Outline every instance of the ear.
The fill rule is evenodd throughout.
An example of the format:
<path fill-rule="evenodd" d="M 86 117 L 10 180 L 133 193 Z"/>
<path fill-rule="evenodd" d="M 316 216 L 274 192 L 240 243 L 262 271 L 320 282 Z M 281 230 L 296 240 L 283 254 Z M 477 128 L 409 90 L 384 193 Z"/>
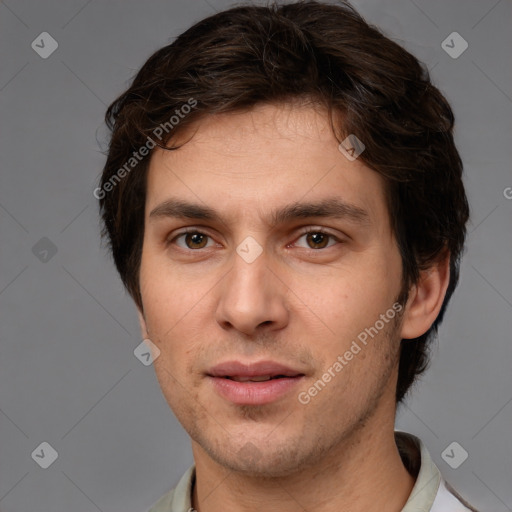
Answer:
<path fill-rule="evenodd" d="M 403 317 L 401 332 L 402 339 L 412 339 L 420 336 L 427 332 L 437 317 L 441 309 L 449 282 L 450 276 L 450 254 L 447 249 L 441 258 L 426 270 L 421 272 L 418 282 L 412 286 L 410 292 Z"/>
<path fill-rule="evenodd" d="M 137 306 L 137 313 L 138 315 L 141 332 L 142 339 L 148 339 L 149 335 L 146 322 L 143 314 L 141 310 Z"/>

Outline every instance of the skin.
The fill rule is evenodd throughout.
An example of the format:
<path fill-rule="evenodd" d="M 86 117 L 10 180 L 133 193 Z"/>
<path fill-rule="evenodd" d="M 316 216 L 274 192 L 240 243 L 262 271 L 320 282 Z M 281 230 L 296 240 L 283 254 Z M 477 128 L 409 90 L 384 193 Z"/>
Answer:
<path fill-rule="evenodd" d="M 145 228 L 140 275 L 143 310 L 140 314 L 142 333 L 161 350 L 154 366 L 164 397 L 191 438 L 197 473 L 192 506 L 201 512 L 274 510 L 289 511 L 400 511 L 415 484 L 403 465 L 394 441 L 395 395 L 400 339 L 417 337 L 427 331 L 440 310 L 449 279 L 448 256 L 431 267 L 412 288 L 402 316 L 389 323 L 305 406 L 297 398 L 298 393 L 309 389 L 365 329 L 391 308 L 401 289 L 401 258 L 389 222 L 382 178 L 358 159 L 350 162 L 339 150 L 324 110 L 303 104 L 259 105 L 249 111 L 209 116 L 178 136 L 186 142 L 178 151 L 155 150 L 148 169 Z M 218 394 L 205 374 L 212 366 L 226 360 L 258 361 L 273 360 L 299 370 L 306 375 L 294 390 L 271 404 L 254 406 L 233 404 Z M 300 218 L 272 225 L 269 212 L 295 202 L 313 202 L 335 197 L 366 211 L 362 223 L 350 218 Z M 219 213 L 221 221 L 149 215 L 170 197 L 210 207 Z M 250 235 L 264 251 L 251 263 L 246 262 L 235 250 Z M 305 229 L 328 231 L 332 237 L 304 235 Z M 184 228 L 208 237 L 180 236 Z"/>

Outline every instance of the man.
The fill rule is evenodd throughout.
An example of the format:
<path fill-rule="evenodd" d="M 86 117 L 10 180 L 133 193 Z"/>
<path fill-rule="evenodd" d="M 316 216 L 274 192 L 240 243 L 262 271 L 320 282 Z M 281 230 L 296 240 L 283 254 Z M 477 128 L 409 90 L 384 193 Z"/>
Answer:
<path fill-rule="evenodd" d="M 151 57 L 136 76 L 131 87 L 110 106 L 106 118 L 113 135 L 100 186 L 95 192 L 100 201 L 105 229 L 118 270 L 139 311 L 142 331 L 153 351 L 155 371 L 164 396 L 191 439 L 195 463 L 176 486 L 152 507 L 150 512 L 296 510 L 370 512 L 471 511 L 446 485 L 420 439 L 394 430 L 396 408 L 427 363 L 426 348 L 441 321 L 457 282 L 469 211 L 462 181 L 462 163 L 452 138 L 454 119 L 451 108 L 416 59 L 364 21 L 350 6 L 305 2 L 279 6 L 234 8 L 201 21 Z"/>

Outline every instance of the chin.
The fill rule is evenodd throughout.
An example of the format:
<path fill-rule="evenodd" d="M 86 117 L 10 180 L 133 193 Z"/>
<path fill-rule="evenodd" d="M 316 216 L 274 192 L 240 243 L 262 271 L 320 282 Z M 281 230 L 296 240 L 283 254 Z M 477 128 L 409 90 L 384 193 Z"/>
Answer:
<path fill-rule="evenodd" d="M 287 477 L 300 471 L 319 456 L 319 448 L 312 446 L 310 450 L 305 449 L 304 444 L 293 441 L 286 443 L 271 443 L 265 440 L 241 441 L 245 444 L 229 445 L 206 446 L 202 443 L 203 448 L 216 463 L 236 473 L 259 479 Z"/>
<path fill-rule="evenodd" d="M 295 460 L 276 460 L 276 458 L 271 456 L 267 457 L 264 456 L 257 460 L 239 458 L 230 460 L 218 460 L 216 461 L 232 471 L 245 476 L 257 479 L 271 479 L 287 477 L 299 471 Z"/>

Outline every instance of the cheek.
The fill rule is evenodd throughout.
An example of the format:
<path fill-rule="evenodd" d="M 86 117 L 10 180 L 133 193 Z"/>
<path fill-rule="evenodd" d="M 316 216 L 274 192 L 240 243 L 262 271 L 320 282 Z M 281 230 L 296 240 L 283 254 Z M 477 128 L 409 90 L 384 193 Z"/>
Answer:
<path fill-rule="evenodd" d="M 212 286 L 211 278 L 198 280 L 174 268 L 164 256 L 153 255 L 148 251 L 141 261 L 140 282 L 142 299 L 149 330 L 165 339 L 172 336 L 174 332 L 182 326 L 183 320 L 187 319 L 187 324 L 191 325 L 188 318 L 201 308 L 201 303 Z"/>
<path fill-rule="evenodd" d="M 289 285 L 295 296 L 301 300 L 302 304 L 297 303 L 296 313 L 300 316 L 299 322 L 308 322 L 312 330 L 316 324 L 326 335 L 322 346 L 338 350 L 351 341 L 363 330 L 371 326 L 391 307 L 399 289 L 399 274 L 391 271 L 389 266 L 378 260 L 377 256 L 359 254 L 335 266 L 330 266 L 311 274 L 303 273 L 289 276 Z"/>
<path fill-rule="evenodd" d="M 213 314 L 208 310 L 209 296 L 216 281 L 211 277 L 196 279 L 174 269 L 166 262 L 161 263 L 161 258 L 146 256 L 141 265 L 140 281 L 141 291 L 149 337 L 160 350 L 160 356 L 155 362 L 155 370 L 163 389 L 173 389 L 179 393 L 181 388 L 180 383 L 189 382 L 196 378 L 194 364 L 198 356 L 212 340 L 208 339 L 213 320 Z"/>
<path fill-rule="evenodd" d="M 169 406 L 174 412 L 177 418 L 181 421 L 185 418 L 189 418 L 202 414 L 202 408 L 196 406 L 200 403 L 196 388 L 190 384 L 190 379 L 186 380 L 186 376 L 182 358 L 176 366 L 163 351 L 161 356 L 155 360 L 153 364 L 156 377 L 163 394 Z M 176 358 L 180 359 L 179 353 Z"/>

